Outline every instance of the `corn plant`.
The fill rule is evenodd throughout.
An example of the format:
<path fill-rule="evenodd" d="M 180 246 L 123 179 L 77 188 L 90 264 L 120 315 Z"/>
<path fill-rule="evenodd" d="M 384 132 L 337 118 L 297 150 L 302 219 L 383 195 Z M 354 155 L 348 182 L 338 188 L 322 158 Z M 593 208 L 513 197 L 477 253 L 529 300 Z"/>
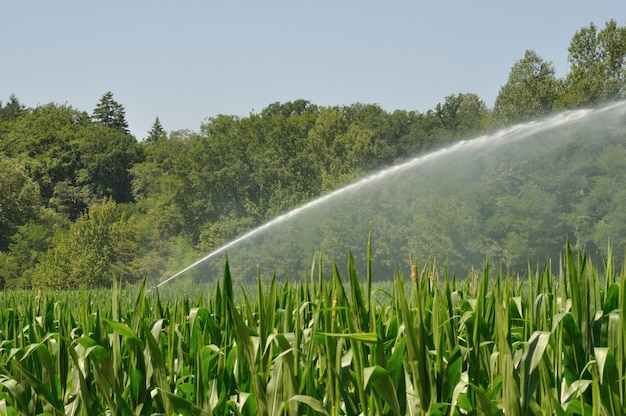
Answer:
<path fill-rule="evenodd" d="M 345 273 L 336 265 L 329 276 L 323 275 L 321 261 L 312 264 L 310 277 L 296 282 L 258 276 L 255 285 L 235 288 L 227 260 L 222 279 L 198 293 L 174 286 L 148 292 L 144 286 L 123 289 L 115 285 L 112 290 L 38 293 L 6 292 L 0 294 L 0 414 L 79 415 L 107 414 L 126 415 L 436 415 L 499 414 L 608 415 L 623 414 L 626 406 L 626 380 L 624 307 L 626 303 L 626 274 L 617 272 L 611 251 L 598 267 L 584 253 L 573 253 L 568 244 L 556 272 L 549 263 L 544 269 L 528 270 L 526 278 L 491 271 L 488 264 L 463 279 L 438 273 L 435 266 L 412 264 L 410 277 L 398 272 L 393 283 L 375 284 L 369 266 L 362 280 L 350 255 Z"/>

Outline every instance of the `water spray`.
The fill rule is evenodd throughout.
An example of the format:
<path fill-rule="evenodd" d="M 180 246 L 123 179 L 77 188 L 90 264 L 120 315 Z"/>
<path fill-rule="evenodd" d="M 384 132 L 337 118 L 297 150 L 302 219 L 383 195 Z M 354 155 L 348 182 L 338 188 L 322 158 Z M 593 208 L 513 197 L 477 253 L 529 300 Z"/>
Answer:
<path fill-rule="evenodd" d="M 601 112 L 626 105 L 626 102 L 618 102 L 596 110 L 584 109 L 563 112 L 538 121 L 526 122 L 469 140 L 459 141 L 451 146 L 420 155 L 409 160 L 379 171 L 302 205 L 263 224 L 249 231 L 211 252 L 158 284 L 157 289 L 198 265 L 263 232 L 279 225 L 305 212 L 342 196 L 356 191 L 364 187 L 413 168 L 430 163 L 462 151 L 479 151 L 483 153 L 497 149 L 501 144 L 516 142 L 540 132 L 552 129 L 573 121 L 581 119 L 594 112 Z"/>

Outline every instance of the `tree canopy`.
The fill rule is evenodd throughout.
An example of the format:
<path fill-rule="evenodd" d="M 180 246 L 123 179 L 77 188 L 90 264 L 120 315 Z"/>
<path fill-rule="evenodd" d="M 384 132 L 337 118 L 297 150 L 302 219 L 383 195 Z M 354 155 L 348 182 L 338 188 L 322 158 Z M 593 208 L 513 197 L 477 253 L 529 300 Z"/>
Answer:
<path fill-rule="evenodd" d="M 609 20 L 601 31 L 592 23 L 576 32 L 570 43 L 568 59 L 572 68 L 564 80 L 563 96 L 562 100 L 566 107 L 575 107 L 610 100 L 626 98 L 626 27 L 618 27 L 616 20 Z"/>
<path fill-rule="evenodd" d="M 6 287 L 45 287 L 109 286 L 114 278 L 130 282 L 147 275 L 152 281 L 170 275 L 199 257 L 260 224 L 376 170 L 388 167 L 415 155 L 513 123 L 547 115 L 551 112 L 625 98 L 626 29 L 611 19 L 601 31 L 593 23 L 575 33 L 568 50 L 571 69 L 561 80 L 555 76 L 554 66 L 529 49 L 512 67 L 506 84 L 502 86 L 492 109 L 477 95 L 470 92 L 452 93 L 427 112 L 400 109 L 389 113 L 377 104 L 357 103 L 345 106 L 320 106 L 303 99 L 282 103 L 276 102 L 249 116 L 218 115 L 205 120 L 197 130 L 166 131 L 157 116 L 144 141 L 139 141 L 129 131 L 124 108 L 108 90 L 90 113 L 54 102 L 27 108 L 14 94 L 0 105 L 0 279 Z M 463 201 L 458 195 L 425 195 L 420 205 L 405 203 L 413 224 L 397 224 L 381 210 L 357 203 L 347 214 L 327 213 L 336 222 L 328 230 L 348 234 L 355 232 L 343 223 L 360 212 L 373 211 L 372 229 L 404 238 L 408 249 L 461 265 L 475 264 L 478 254 L 497 259 L 510 266 L 518 266 L 530 257 L 538 257 L 540 247 L 558 250 L 562 241 L 545 241 L 543 230 L 558 227 L 582 246 L 600 249 L 608 238 L 621 242 L 624 217 L 622 209 L 624 145 L 618 141 L 589 152 L 597 157 L 594 167 L 583 167 L 583 160 L 571 159 L 562 172 L 585 169 L 585 180 L 555 189 L 546 180 L 519 167 L 515 159 L 483 166 L 494 173 L 484 185 L 503 196 L 499 199 L 471 186 L 458 192 L 482 194 L 484 203 Z M 447 234 L 471 235 L 481 229 L 467 255 Z M 395 262 L 397 249 L 382 245 L 377 254 Z M 439 221 L 423 216 L 429 209 L 454 220 Z M 297 244 L 305 232 L 293 230 L 286 238 Z M 310 268 L 309 258 L 299 260 L 293 267 Z M 609 137 L 623 138 L 624 132 L 616 127 Z M 536 184 L 516 185 L 521 176 Z M 331 238 L 324 242 L 328 249 L 339 243 Z M 390 199 L 388 212 L 401 203 Z M 276 254 L 289 248 L 274 247 Z"/>
<path fill-rule="evenodd" d="M 494 120 L 500 124 L 509 124 L 530 119 L 550 113 L 557 97 L 558 82 L 555 76 L 555 70 L 552 63 L 544 61 L 533 50 L 527 50 L 524 57 L 512 67 L 507 83 L 501 88 L 494 105 Z"/>

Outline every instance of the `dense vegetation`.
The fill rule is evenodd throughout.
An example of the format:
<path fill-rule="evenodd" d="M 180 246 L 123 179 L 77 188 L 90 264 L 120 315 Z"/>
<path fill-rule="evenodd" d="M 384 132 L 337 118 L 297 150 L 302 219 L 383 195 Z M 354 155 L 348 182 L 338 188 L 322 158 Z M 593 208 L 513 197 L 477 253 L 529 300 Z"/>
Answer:
<path fill-rule="evenodd" d="M 107 91 L 91 113 L 54 103 L 28 108 L 14 95 L 0 105 L 0 279 L 6 288 L 70 288 L 80 286 L 110 286 L 115 277 L 129 284 L 148 276 L 152 282 L 172 274 L 205 253 L 258 224 L 378 168 L 392 165 L 406 157 L 507 125 L 547 115 L 555 111 L 589 106 L 626 97 L 626 28 L 611 20 L 600 30 L 593 23 L 574 34 L 569 50 L 570 72 L 562 79 L 556 78 L 553 65 L 530 50 L 514 65 L 491 110 L 475 93 L 452 94 L 427 113 L 399 110 L 389 113 L 375 104 L 357 104 L 340 107 L 321 107 L 304 100 L 271 104 L 260 112 L 244 117 L 221 115 L 206 120 L 197 131 L 166 131 L 157 118 L 145 140 L 138 141 L 128 130 L 124 107 Z M 621 208 L 624 199 L 623 146 L 606 150 L 574 201 L 565 201 L 577 208 L 568 212 L 587 217 L 574 231 L 563 227 L 578 247 L 586 247 L 592 254 L 606 246 L 609 236 L 619 248 L 626 238 L 626 232 L 617 233 L 614 227 L 623 227 Z M 563 201 L 550 197 L 554 189 L 536 186 L 519 189 L 520 200 L 497 201 L 513 208 L 486 230 L 504 235 L 477 236 L 473 252 L 503 260 L 507 267 L 517 267 L 546 246 L 539 245 L 542 224 L 567 219 L 544 217 Z M 462 223 L 464 206 L 450 201 L 439 201 L 444 210 L 458 210 L 459 224 L 442 224 L 430 219 L 433 250 L 445 242 L 435 240 L 442 227 L 457 227 L 472 234 L 472 224 Z M 563 239 L 549 242 L 551 248 L 562 247 Z M 624 139 L 624 131 L 618 129 L 612 136 Z M 442 258 L 467 264 L 469 259 Z M 536 210 L 520 215 L 526 206 Z M 411 254 L 429 256 L 431 252 Z M 381 216 L 379 224 L 389 221 Z"/>
<path fill-rule="evenodd" d="M 626 408 L 625 347 L 626 274 L 615 271 L 611 254 L 603 265 L 604 274 L 582 254 L 576 255 L 569 248 L 557 273 L 546 267 L 521 281 L 507 274 L 491 280 L 487 268 L 458 281 L 414 265 L 410 277 L 397 274 L 394 281 L 379 287 L 370 275 L 359 277 L 352 261 L 343 280 L 336 268 L 329 277 L 315 270 L 299 283 L 258 280 L 257 288 L 237 291 L 226 266 L 221 283 L 212 284 L 202 291 L 175 283 L 159 291 L 104 289 L 93 291 L 40 292 L 6 291 L 0 296 L 1 366 L 0 414 L 90 415 L 101 414 L 128 415 L 395 415 L 414 414 L 447 415 L 477 414 L 486 415 L 620 415 Z"/>

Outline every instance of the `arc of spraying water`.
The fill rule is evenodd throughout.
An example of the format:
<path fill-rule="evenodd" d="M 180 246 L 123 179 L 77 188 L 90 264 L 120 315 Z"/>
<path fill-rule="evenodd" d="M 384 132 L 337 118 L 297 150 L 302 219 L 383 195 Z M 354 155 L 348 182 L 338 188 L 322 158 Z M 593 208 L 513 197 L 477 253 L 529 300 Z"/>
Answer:
<path fill-rule="evenodd" d="M 320 205 L 342 194 L 354 191 L 364 186 L 378 181 L 395 174 L 454 153 L 462 148 L 480 147 L 487 143 L 495 145 L 500 142 L 509 142 L 506 137 L 511 137 L 513 132 L 518 134 L 513 137 L 519 140 L 534 134 L 586 116 L 595 111 L 604 111 L 619 106 L 625 106 L 626 102 L 621 101 L 597 110 L 587 109 L 574 110 L 561 113 L 540 121 L 533 121 L 516 125 L 496 132 L 469 140 L 463 140 L 451 146 L 418 156 L 400 164 L 385 169 L 361 179 L 302 205 L 263 224 L 249 231 L 206 255 L 158 284 L 157 288 L 166 284 L 196 266 L 224 252 L 241 242 L 274 226 L 298 215 L 303 212 Z"/>

